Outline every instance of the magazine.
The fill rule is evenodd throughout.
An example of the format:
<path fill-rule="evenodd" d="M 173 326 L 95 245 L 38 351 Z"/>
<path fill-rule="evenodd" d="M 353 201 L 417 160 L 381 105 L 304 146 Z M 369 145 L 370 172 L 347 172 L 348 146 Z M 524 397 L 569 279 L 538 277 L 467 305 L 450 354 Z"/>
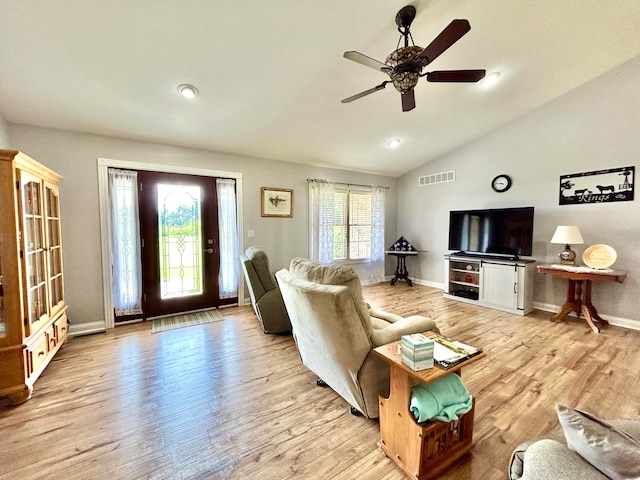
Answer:
<path fill-rule="evenodd" d="M 434 362 L 444 369 L 448 369 L 465 361 L 483 352 L 481 349 L 474 347 L 438 334 L 431 334 L 428 336 L 434 340 Z"/>

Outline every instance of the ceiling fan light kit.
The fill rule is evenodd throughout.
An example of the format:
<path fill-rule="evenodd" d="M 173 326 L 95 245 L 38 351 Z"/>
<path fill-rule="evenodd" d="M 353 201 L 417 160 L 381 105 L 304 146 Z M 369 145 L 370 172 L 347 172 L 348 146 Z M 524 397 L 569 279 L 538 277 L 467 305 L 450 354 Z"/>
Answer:
<path fill-rule="evenodd" d="M 484 82 L 486 86 L 493 86 L 499 81 L 500 73 L 500 72 L 495 71 L 497 72 L 492 72 L 492 73 L 485 76 Z"/>
<path fill-rule="evenodd" d="M 387 56 L 385 64 L 356 51 L 349 51 L 344 53 L 344 57 L 348 59 L 380 71 L 388 75 L 390 79 L 372 88 L 342 100 L 342 103 L 348 103 L 385 88 L 387 83 L 392 82 L 397 91 L 401 93 L 402 110 L 406 112 L 415 108 L 415 102 L 414 89 L 418 82 L 420 77 L 426 77 L 427 82 L 476 82 L 484 78 L 486 70 L 455 70 L 426 72 L 422 74 L 422 69 L 428 65 L 469 31 L 471 26 L 466 19 L 455 19 L 424 49 L 413 44 L 413 38 L 410 31 L 410 26 L 416 15 L 416 8 L 409 5 L 402 8 L 397 14 L 395 20 L 400 36 L 396 50 Z M 402 41 L 404 46 L 399 46 Z"/>

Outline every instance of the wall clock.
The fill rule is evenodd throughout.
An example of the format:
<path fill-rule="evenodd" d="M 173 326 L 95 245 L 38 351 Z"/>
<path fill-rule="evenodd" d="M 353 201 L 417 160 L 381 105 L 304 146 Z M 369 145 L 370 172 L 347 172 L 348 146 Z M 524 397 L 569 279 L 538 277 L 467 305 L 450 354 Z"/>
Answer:
<path fill-rule="evenodd" d="M 511 187 L 512 183 L 511 177 L 505 174 L 500 174 L 493 179 L 491 183 L 493 190 L 500 193 L 505 192 Z"/>

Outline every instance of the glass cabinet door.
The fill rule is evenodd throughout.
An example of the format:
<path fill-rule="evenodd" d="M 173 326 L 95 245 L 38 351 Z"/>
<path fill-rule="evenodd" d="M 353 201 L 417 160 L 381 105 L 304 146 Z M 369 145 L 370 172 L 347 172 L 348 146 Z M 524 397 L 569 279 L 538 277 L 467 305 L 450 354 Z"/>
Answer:
<path fill-rule="evenodd" d="M 45 204 L 48 254 L 48 258 L 49 308 L 50 315 L 53 315 L 58 308 L 63 305 L 63 285 L 62 262 L 60 231 L 59 206 L 59 199 L 57 187 L 45 183 Z"/>
<path fill-rule="evenodd" d="M 0 343 L 2 343 L 2 339 L 4 339 L 7 335 L 6 319 L 4 299 L 3 281 L 2 264 L 2 258 L 0 257 Z M 2 236 L 0 233 L 0 255 L 2 251 Z"/>
<path fill-rule="evenodd" d="M 47 310 L 46 254 L 46 247 L 44 237 L 44 218 L 42 210 L 42 180 L 20 171 L 22 202 L 22 224 L 25 272 L 26 305 L 29 334 L 38 329 L 41 323 L 47 319 L 48 315 Z"/>

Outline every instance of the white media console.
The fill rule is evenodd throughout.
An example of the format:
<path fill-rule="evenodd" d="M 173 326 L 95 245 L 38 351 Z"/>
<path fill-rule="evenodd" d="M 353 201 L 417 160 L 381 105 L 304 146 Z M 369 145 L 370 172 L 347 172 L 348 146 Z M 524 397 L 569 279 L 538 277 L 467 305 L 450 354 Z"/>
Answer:
<path fill-rule="evenodd" d="M 462 255 L 450 254 L 445 256 L 445 271 L 444 296 L 447 298 L 521 315 L 526 315 L 533 310 L 533 278 L 535 271 L 535 260 L 516 260 L 470 255 Z"/>

